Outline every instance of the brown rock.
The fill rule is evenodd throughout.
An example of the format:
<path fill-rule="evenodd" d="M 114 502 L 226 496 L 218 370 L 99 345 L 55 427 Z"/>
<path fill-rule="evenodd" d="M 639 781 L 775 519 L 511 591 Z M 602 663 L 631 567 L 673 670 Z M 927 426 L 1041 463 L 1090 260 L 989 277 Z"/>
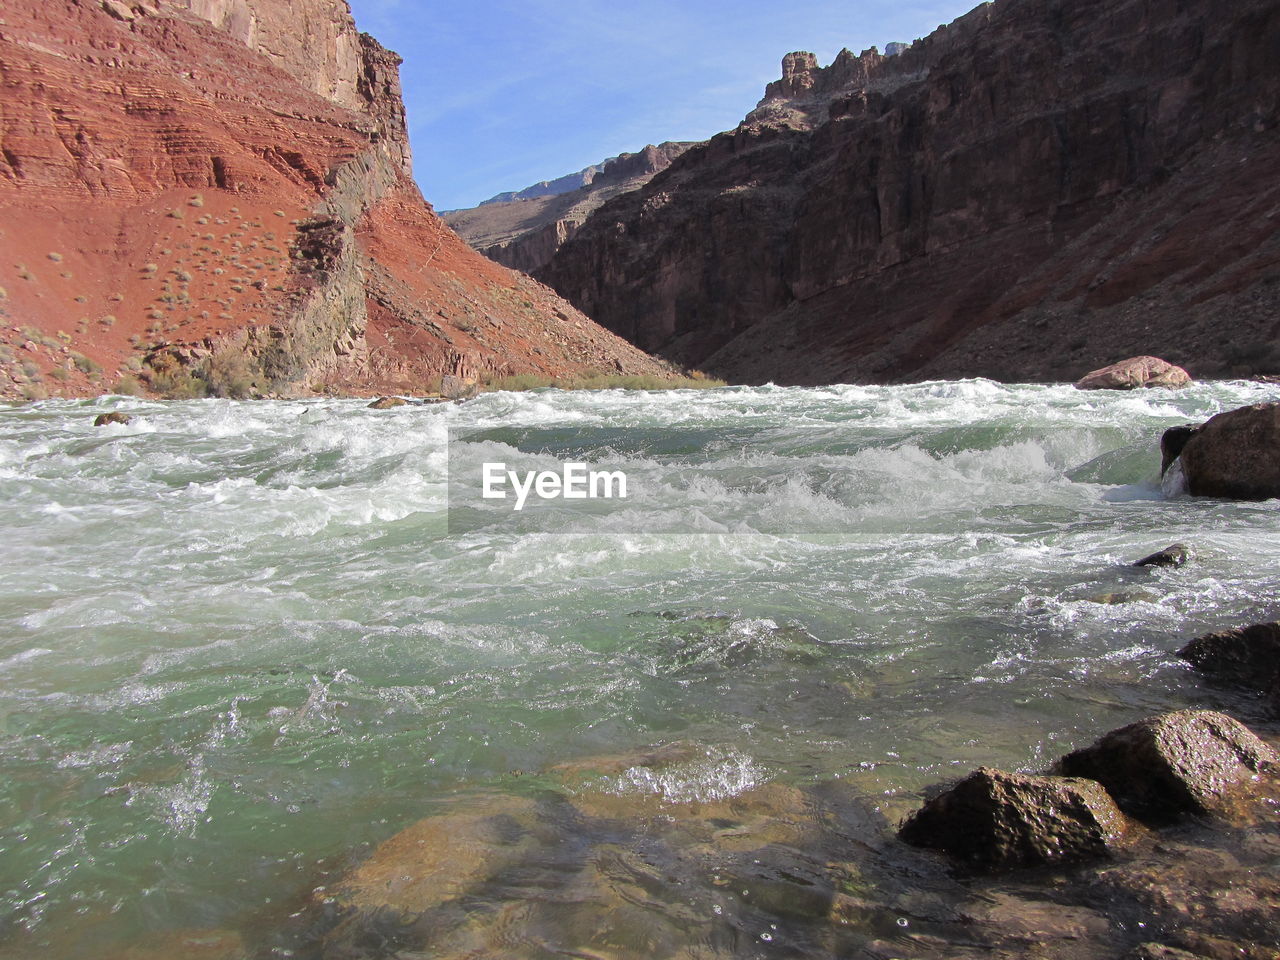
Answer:
<path fill-rule="evenodd" d="M 426 818 L 399 832 L 378 846 L 369 858 L 336 886 L 332 894 L 341 906 L 367 914 L 386 913 L 407 917 L 415 916 L 465 894 L 521 857 L 534 844 L 528 832 L 535 808 L 533 801 L 512 797 L 475 798 L 458 811 Z"/>
<path fill-rule="evenodd" d="M 1106 389 L 1121 390 L 1162 387 L 1167 388 L 1179 388 L 1187 385 L 1192 381 L 1188 373 L 1182 368 L 1155 357 L 1141 356 L 1122 361 L 1088 373 L 1075 384 L 1077 389 L 1086 390 Z"/>
<path fill-rule="evenodd" d="M 453 400 L 466 399 L 475 395 L 478 391 L 478 386 L 474 379 L 451 375 L 445 375 L 441 380 L 441 393 L 445 398 Z"/>
<path fill-rule="evenodd" d="M 1160 446 L 1162 457 L 1161 475 L 1164 475 L 1181 454 L 1187 443 L 1199 428 L 1193 425 L 1181 425 L 1167 430 L 1162 434 Z"/>
<path fill-rule="evenodd" d="M 1280 622 L 1272 622 L 1208 634 L 1191 641 L 1178 652 L 1178 656 L 1188 661 L 1199 671 L 1217 680 L 1260 692 L 1270 697 L 1275 707 L 1280 711 Z"/>
<path fill-rule="evenodd" d="M 368 409 L 382 410 L 403 406 L 407 405 L 407 401 L 399 397 L 384 396 L 375 400 L 368 404 Z"/>
<path fill-rule="evenodd" d="M 1180 458 L 1188 491 L 1191 495 L 1246 500 L 1262 500 L 1280 497 L 1280 403 L 1265 403 L 1242 408 L 1217 415 L 1193 432 L 1181 450 Z"/>
<path fill-rule="evenodd" d="M 1059 762 L 1058 769 L 1063 775 L 1095 779 L 1109 791 L 1121 809 L 1133 817 L 1153 823 L 1167 823 L 1184 814 L 1205 815 L 1220 813 L 1251 784 L 1257 773 L 1280 758 L 1241 723 L 1221 713 L 1209 711 L 1181 711 L 1162 714 L 1110 732 L 1089 747 L 1070 753 Z"/>
<path fill-rule="evenodd" d="M 1179 567 L 1185 564 L 1190 558 L 1190 550 L 1185 544 L 1176 543 L 1159 551 L 1134 562 L 1133 567 Z"/>
<path fill-rule="evenodd" d="M 1123 840 L 1128 824 L 1100 784 L 1086 779 L 1030 776 L 987 768 L 981 768 L 926 804 L 903 824 L 898 834 L 906 843 L 940 850 L 982 868 L 997 869 L 1095 859 L 1110 855 Z"/>
<path fill-rule="evenodd" d="M 94 426 L 103 426 L 113 424 L 128 425 L 133 419 L 130 415 L 117 411 L 113 411 L 98 415 L 94 421 Z"/>

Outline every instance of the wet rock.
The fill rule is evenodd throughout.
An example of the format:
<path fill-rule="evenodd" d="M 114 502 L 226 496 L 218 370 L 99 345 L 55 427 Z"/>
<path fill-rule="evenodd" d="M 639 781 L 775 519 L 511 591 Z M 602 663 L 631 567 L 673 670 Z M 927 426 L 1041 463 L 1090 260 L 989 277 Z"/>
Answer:
<path fill-rule="evenodd" d="M 899 837 L 912 845 L 941 850 L 981 868 L 998 869 L 1095 859 L 1110 856 L 1123 841 L 1129 825 L 1101 785 L 1088 779 L 1031 776 L 982 767 L 945 792 L 927 803 L 900 827 Z"/>
<path fill-rule="evenodd" d="M 1129 390 L 1139 388 L 1181 388 L 1191 383 L 1191 377 L 1184 369 L 1155 357 L 1141 356 L 1128 359 L 1088 373 L 1075 384 L 1077 389 L 1086 390 L 1106 389 L 1117 390 Z"/>
<path fill-rule="evenodd" d="M 94 421 L 94 426 L 103 426 L 113 424 L 127 425 L 132 421 L 132 417 L 121 412 L 114 411 L 112 412 L 104 413 L 97 416 Z"/>
<path fill-rule="evenodd" d="M 1182 447 L 1179 458 L 1190 495 L 1245 500 L 1263 500 L 1280 497 L 1280 403 L 1264 403 L 1241 408 L 1217 415 L 1195 430 Z"/>
<path fill-rule="evenodd" d="M 1206 960 L 1202 955 L 1166 945 L 1153 943 L 1146 943 L 1139 946 L 1126 955 L 1125 960 Z"/>
<path fill-rule="evenodd" d="M 442 376 L 440 393 L 447 399 L 455 400 L 466 399 L 476 395 L 478 391 L 478 385 L 474 379 L 451 375 Z"/>
<path fill-rule="evenodd" d="M 1055 903 L 1047 900 L 1031 899 L 1008 892 L 984 891 L 984 896 L 960 907 L 960 915 L 969 922 L 998 930 L 1002 939 L 1013 939 L 1030 945 L 1064 941 L 1105 940 L 1111 932 L 1111 924 L 1105 916 L 1090 908 Z"/>
<path fill-rule="evenodd" d="M 1159 551 L 1134 562 L 1133 567 L 1179 567 L 1183 565 L 1190 559 L 1191 555 L 1189 548 L 1183 543 L 1175 543 Z"/>
<path fill-rule="evenodd" d="M 1160 445 L 1162 457 L 1161 476 L 1165 475 L 1171 466 L 1181 454 L 1187 443 L 1199 428 L 1194 425 L 1181 425 L 1167 430 L 1162 434 Z"/>
<path fill-rule="evenodd" d="M 1198 637 L 1178 651 L 1178 656 L 1192 664 L 1197 670 L 1219 681 L 1261 692 L 1269 697 L 1276 708 L 1280 710 L 1280 622 L 1253 625 L 1243 628 L 1217 632 Z"/>
<path fill-rule="evenodd" d="M 461 810 L 423 819 L 385 841 L 331 893 L 340 905 L 364 913 L 389 913 L 407 917 L 419 915 L 450 900 L 456 899 L 516 861 L 533 841 L 529 831 L 535 808 L 534 802 L 523 798 L 499 796 L 471 799 Z"/>
<path fill-rule="evenodd" d="M 1167 823 L 1184 814 L 1207 815 L 1225 812 L 1227 805 L 1250 785 L 1259 771 L 1278 760 L 1275 752 L 1238 721 L 1221 713 L 1209 711 L 1178 711 L 1152 717 L 1108 733 L 1091 746 L 1069 754 L 1060 761 L 1057 771 L 1067 776 L 1091 778 L 1102 784 L 1126 814 L 1153 823 Z"/>
<path fill-rule="evenodd" d="M 379 398 L 368 404 L 368 409 L 382 410 L 403 406 L 407 405 L 407 401 L 399 397 L 385 396 Z"/>

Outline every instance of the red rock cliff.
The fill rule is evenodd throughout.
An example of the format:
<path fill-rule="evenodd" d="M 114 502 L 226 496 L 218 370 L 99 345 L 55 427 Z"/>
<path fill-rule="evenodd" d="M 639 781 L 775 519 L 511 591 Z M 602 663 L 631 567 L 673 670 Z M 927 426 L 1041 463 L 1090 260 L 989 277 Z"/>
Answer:
<path fill-rule="evenodd" d="M 118 387 L 180 393 L 206 384 L 227 393 L 427 389 L 439 375 L 570 374 L 590 371 L 661 372 L 654 361 L 595 325 L 545 288 L 472 252 L 432 213 L 411 179 L 397 56 L 356 30 L 344 0 L 169 0 L 155 4 L 123 0 L 15 0 L 5 6 L 0 34 L 0 396 L 86 395 Z"/>
<path fill-rule="evenodd" d="M 1010 380 L 1071 378 L 1119 357 L 1155 352 L 1200 374 L 1280 372 L 1280 136 L 1280 4 L 1273 0 L 998 0 L 890 57 L 844 52 L 826 69 L 809 54 L 790 54 L 759 107 L 737 128 L 687 152 L 643 188 L 599 209 L 537 275 L 605 325 L 647 349 L 735 380 L 788 382 L 877 381 L 981 375 Z"/>

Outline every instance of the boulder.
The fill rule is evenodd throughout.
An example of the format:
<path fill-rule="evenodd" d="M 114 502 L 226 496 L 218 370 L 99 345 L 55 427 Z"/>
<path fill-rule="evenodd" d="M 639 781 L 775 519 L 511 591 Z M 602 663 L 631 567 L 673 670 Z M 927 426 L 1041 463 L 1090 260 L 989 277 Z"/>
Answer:
<path fill-rule="evenodd" d="M 121 412 L 113 411 L 114 412 L 105 413 L 98 415 L 94 421 L 94 426 L 104 426 L 114 424 L 127 425 L 132 421 L 132 417 Z"/>
<path fill-rule="evenodd" d="M 368 404 L 368 409 L 383 410 L 403 406 L 407 404 L 406 400 L 399 397 L 385 396 L 379 398 Z"/>
<path fill-rule="evenodd" d="M 1128 359 L 1088 373 L 1075 384 L 1077 389 L 1086 390 L 1106 389 L 1117 390 L 1129 390 L 1139 388 L 1181 388 L 1192 382 L 1188 373 L 1182 368 L 1155 357 L 1141 356 Z"/>
<path fill-rule="evenodd" d="M 1183 445 L 1179 456 L 1188 492 L 1192 495 L 1244 500 L 1263 500 L 1280 497 L 1280 403 L 1262 403 L 1219 414 L 1192 432 Z"/>
<path fill-rule="evenodd" d="M 1190 558 L 1190 550 L 1185 544 L 1176 543 L 1159 551 L 1134 562 L 1133 567 L 1179 567 L 1185 564 Z"/>
<path fill-rule="evenodd" d="M 903 823 L 898 835 L 912 845 L 942 850 L 961 860 L 985 869 L 998 869 L 1089 860 L 1110 856 L 1122 842 L 1128 827 L 1125 817 L 1101 785 L 1091 780 L 1052 776 L 1031 776 L 983 767 L 930 801 Z"/>
<path fill-rule="evenodd" d="M 1244 790 L 1260 771 L 1280 758 L 1244 725 L 1221 713 L 1210 711 L 1177 711 L 1152 717 L 1108 733 L 1091 746 L 1066 755 L 1059 763 L 1057 772 L 1067 776 L 1089 778 L 1102 784 L 1125 813 L 1149 823 L 1167 823 L 1184 814 L 1209 815 L 1222 812 L 1227 803 Z"/>
<path fill-rule="evenodd" d="M 1170 428 L 1164 432 L 1161 439 L 1161 452 L 1162 456 L 1161 475 L 1165 475 L 1171 466 L 1181 454 L 1187 443 L 1199 428 L 1195 425 L 1188 424 Z"/>
<path fill-rule="evenodd" d="M 447 399 L 456 400 L 466 399 L 476 395 L 479 389 L 478 385 L 474 379 L 451 375 L 446 375 L 442 377 L 440 393 Z"/>
<path fill-rule="evenodd" d="M 1275 706 L 1280 710 L 1280 621 L 1207 634 L 1193 640 L 1177 652 L 1178 656 L 1189 662 L 1199 671 L 1215 679 L 1234 685 L 1261 692 L 1270 697 Z"/>

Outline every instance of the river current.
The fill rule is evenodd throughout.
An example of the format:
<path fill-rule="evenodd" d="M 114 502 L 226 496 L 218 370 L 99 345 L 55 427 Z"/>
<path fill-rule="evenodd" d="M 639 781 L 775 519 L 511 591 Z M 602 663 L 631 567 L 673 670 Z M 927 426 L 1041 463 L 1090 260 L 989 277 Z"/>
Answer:
<path fill-rule="evenodd" d="M 1277 395 L 1277 387 L 1241 382 L 1201 384 L 1180 392 L 1111 393 L 972 380 L 890 387 L 726 388 L 701 391 L 492 393 L 464 403 L 369 410 L 363 401 L 49 401 L 0 411 L 0 949 L 64 955 L 169 929 L 277 929 L 318 884 L 329 882 L 398 830 L 474 794 L 538 799 L 563 788 L 555 770 L 671 744 L 691 752 L 656 773 L 624 763 L 609 792 L 712 804 L 770 784 L 809 788 L 838 784 L 891 825 L 916 806 L 925 788 L 984 764 L 1032 771 L 1110 728 L 1163 709 L 1226 703 L 1169 653 L 1196 634 L 1280 615 L 1280 512 L 1269 504 L 1165 498 L 1160 490 L 1158 440 L 1163 429 Z M 531 469 L 574 458 L 627 472 L 626 502 L 561 504 L 555 521 L 490 501 L 449 502 L 448 471 L 462 456 Z M 766 910 L 743 917 L 757 948 L 787 951 L 785 927 Z M 1181 569 L 1133 569 L 1130 562 L 1178 540 L 1196 556 Z M 94 415 L 117 408 L 134 421 L 95 429 Z M 660 913 L 679 900 L 651 892 Z"/>

